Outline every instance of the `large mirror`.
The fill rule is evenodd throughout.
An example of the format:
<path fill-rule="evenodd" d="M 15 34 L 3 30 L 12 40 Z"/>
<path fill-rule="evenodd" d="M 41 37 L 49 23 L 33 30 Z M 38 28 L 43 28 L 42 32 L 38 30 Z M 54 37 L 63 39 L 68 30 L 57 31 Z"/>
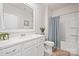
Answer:
<path fill-rule="evenodd" d="M 5 29 L 33 29 L 33 9 L 29 6 L 26 5 L 28 4 L 18 3 L 4 3 L 3 6 L 3 18 Z"/>

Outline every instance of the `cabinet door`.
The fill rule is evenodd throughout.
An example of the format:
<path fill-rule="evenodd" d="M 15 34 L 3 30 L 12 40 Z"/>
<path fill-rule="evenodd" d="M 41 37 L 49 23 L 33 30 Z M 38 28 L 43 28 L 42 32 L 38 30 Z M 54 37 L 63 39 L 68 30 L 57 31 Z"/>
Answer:
<path fill-rule="evenodd" d="M 37 55 L 40 56 L 44 56 L 44 44 L 40 44 L 39 46 L 38 44 Z"/>
<path fill-rule="evenodd" d="M 22 55 L 25 56 L 40 56 L 44 55 L 44 43 L 43 45 L 44 41 L 44 38 L 40 37 L 41 38 L 38 38 L 34 40 L 24 43 L 22 47 Z"/>
<path fill-rule="evenodd" d="M 45 37 L 42 37 L 38 38 L 38 44 L 43 44 L 45 41 Z"/>
<path fill-rule="evenodd" d="M 0 55 L 5 56 L 12 56 L 21 55 L 21 50 L 20 45 L 15 45 L 17 46 L 13 46 L 2 50 L 0 50 Z"/>
<path fill-rule="evenodd" d="M 22 53 L 23 56 L 44 56 L 44 45 L 42 44 L 34 46 L 33 46 L 29 48 L 23 50 Z"/>
<path fill-rule="evenodd" d="M 22 52 L 22 56 L 36 56 L 36 46 L 31 46 L 33 47 L 28 48 L 23 51 Z"/>

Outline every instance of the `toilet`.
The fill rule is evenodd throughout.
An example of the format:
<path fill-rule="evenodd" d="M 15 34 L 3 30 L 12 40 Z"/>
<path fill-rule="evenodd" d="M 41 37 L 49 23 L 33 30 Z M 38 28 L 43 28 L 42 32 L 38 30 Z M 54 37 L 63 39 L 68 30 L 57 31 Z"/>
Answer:
<path fill-rule="evenodd" d="M 48 56 L 52 55 L 52 50 L 54 46 L 54 42 L 49 41 L 45 41 L 44 45 L 45 49 L 44 54 L 46 55 L 44 56 Z"/>

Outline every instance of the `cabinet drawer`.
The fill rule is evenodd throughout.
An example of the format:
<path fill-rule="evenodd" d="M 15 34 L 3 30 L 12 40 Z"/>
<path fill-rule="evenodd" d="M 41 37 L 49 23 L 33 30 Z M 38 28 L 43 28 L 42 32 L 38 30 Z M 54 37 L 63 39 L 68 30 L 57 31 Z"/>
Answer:
<path fill-rule="evenodd" d="M 22 54 L 20 53 L 21 51 L 20 45 L 15 45 L 17 46 L 14 46 L 4 49 L 0 51 L 1 54 L 0 55 L 5 56 L 12 56 L 17 54 L 18 55 Z"/>

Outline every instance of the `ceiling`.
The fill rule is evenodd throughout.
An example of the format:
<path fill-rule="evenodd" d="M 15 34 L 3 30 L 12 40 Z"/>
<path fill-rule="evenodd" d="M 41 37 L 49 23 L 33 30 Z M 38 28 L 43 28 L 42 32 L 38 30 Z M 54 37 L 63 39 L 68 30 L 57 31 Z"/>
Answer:
<path fill-rule="evenodd" d="M 42 6 L 43 7 L 47 7 L 47 5 L 50 10 L 55 10 L 66 6 L 71 5 L 78 4 L 76 3 L 35 3 Z M 30 8 L 24 4 L 22 3 L 18 3 L 20 4 L 16 3 L 12 4 L 11 2 L 11 5 L 13 5 L 22 9 L 26 9 L 31 10 L 31 8 Z M 10 3 L 9 2 L 9 4 L 10 4 Z"/>
<path fill-rule="evenodd" d="M 54 10 L 64 7 L 70 5 L 75 4 L 77 3 L 41 3 L 42 4 L 40 5 L 47 6 L 51 9 Z"/>
<path fill-rule="evenodd" d="M 31 8 L 23 3 L 4 3 L 5 6 L 10 5 L 14 7 L 19 8 L 20 10 L 24 10 L 27 11 L 25 10 L 32 12 L 32 8 Z"/>

